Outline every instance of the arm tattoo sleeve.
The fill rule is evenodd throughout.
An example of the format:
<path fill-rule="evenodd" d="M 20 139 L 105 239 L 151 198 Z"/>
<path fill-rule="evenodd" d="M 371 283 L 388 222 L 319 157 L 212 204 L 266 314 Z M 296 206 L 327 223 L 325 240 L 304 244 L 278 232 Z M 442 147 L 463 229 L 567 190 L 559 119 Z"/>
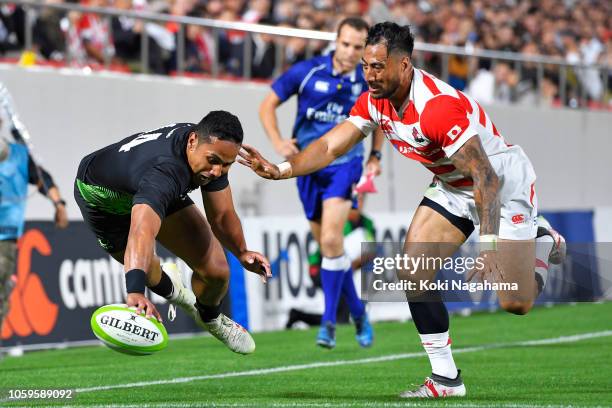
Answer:
<path fill-rule="evenodd" d="M 499 181 L 497 176 L 480 141 L 480 137 L 477 135 L 468 140 L 451 158 L 452 162 L 459 171 L 473 180 L 474 184 L 473 190 L 474 198 L 478 213 L 480 222 L 480 234 L 498 234 L 500 219 Z"/>

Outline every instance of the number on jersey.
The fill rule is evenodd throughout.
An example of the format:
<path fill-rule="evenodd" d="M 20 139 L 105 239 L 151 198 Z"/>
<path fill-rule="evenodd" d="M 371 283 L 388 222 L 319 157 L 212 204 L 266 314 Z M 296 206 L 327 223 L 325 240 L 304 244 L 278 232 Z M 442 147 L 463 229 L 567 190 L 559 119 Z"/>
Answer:
<path fill-rule="evenodd" d="M 138 136 L 128 143 L 125 144 L 120 147 L 119 152 L 129 152 L 132 148 L 149 141 L 156 140 L 165 133 L 167 133 L 166 138 L 168 138 L 174 133 L 176 124 L 172 124 L 165 126 L 140 135 Z M 159 130 L 171 128 L 170 132 L 161 132 Z"/>

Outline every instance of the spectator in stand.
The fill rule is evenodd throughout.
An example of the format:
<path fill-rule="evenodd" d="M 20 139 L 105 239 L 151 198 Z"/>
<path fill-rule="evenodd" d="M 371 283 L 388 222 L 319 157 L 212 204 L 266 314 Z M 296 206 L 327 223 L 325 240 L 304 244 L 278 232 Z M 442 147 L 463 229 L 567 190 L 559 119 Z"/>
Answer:
<path fill-rule="evenodd" d="M 80 46 L 83 48 L 85 57 L 87 63 L 91 63 L 104 64 L 107 58 L 112 59 L 115 53 L 110 28 L 104 19 L 98 15 L 93 13 L 83 13 L 78 20 L 76 28 L 79 39 Z M 105 7 L 108 5 L 106 0 L 84 0 L 83 5 L 94 7 Z"/>
<path fill-rule="evenodd" d="M 164 31 L 162 27 L 156 24 L 150 23 L 124 16 L 111 18 L 112 36 L 116 53 L 117 61 L 129 65 L 135 71 L 140 69 L 141 47 L 141 39 L 142 33 L 146 30 L 148 38 L 148 68 L 152 73 L 161 74 L 167 73 L 167 66 L 168 55 L 158 43 L 157 39 L 152 36 L 150 32 L 156 33 Z M 114 0 L 114 8 L 122 10 L 134 10 L 133 4 L 133 0 Z"/>
<path fill-rule="evenodd" d="M 279 26 L 328 31 L 334 31 L 339 20 L 349 15 L 362 15 L 372 22 L 391 20 L 412 26 L 417 41 L 502 51 L 523 52 L 529 55 L 539 54 L 589 64 L 606 61 L 610 58 L 610 38 L 612 31 L 612 1 L 605 0 L 346 0 L 135 0 L 139 5 L 135 8 L 181 16 L 190 15 L 230 21 L 259 22 L 263 20 Z M 66 37 L 64 47 L 57 28 L 58 15 L 42 11 L 36 23 L 35 41 L 39 52 L 46 58 L 57 59 L 64 49 L 74 61 L 103 63 L 105 55 L 113 54 L 113 43 L 106 43 L 106 28 L 103 21 L 86 14 L 70 13 L 61 25 Z M 304 60 L 308 43 L 313 55 L 321 53 L 328 43 L 297 38 L 255 36 L 254 55 L 260 58 L 272 48 L 281 45 L 285 46 L 284 66 Z M 0 10 L 0 52 L 20 48 L 23 43 L 23 9 L 6 3 Z M 244 42 L 245 36 L 242 31 L 220 32 L 219 60 L 222 72 L 242 76 Z M 585 95 L 591 102 L 600 101 L 609 90 L 604 89 L 603 74 L 592 69 L 582 69 L 568 75 L 566 94 Z M 514 99 L 518 101 L 532 99 L 536 91 L 534 67 L 527 64 L 512 75 L 513 66 L 499 68 L 498 76 L 506 79 L 518 74 L 517 93 Z M 195 71 L 209 72 L 212 58 L 202 49 L 202 34 L 207 45 L 210 33 L 191 27 L 188 42 L 194 40 L 186 51 L 192 58 L 191 65 Z M 173 36 L 179 27 L 171 22 L 163 32 L 147 23 L 147 32 L 162 48 L 161 56 L 152 56 L 151 66 L 155 67 L 153 58 L 163 59 L 176 50 Z M 465 88 L 468 78 L 479 75 L 476 64 L 469 65 L 464 59 L 456 57 L 449 61 L 450 81 L 459 89 Z M 420 64 L 440 74 L 441 61 L 439 54 L 425 53 L 417 56 Z M 550 81 L 557 81 L 560 72 L 556 66 L 547 66 L 544 73 Z M 117 24 L 112 27 L 118 48 L 126 47 L 125 38 L 116 36 Z M 94 5 L 105 5 L 107 0 L 82 0 Z M 255 76 L 266 77 L 266 72 L 258 72 Z M 262 58 L 254 64 L 260 66 L 265 62 Z M 116 52 L 125 58 L 124 49 Z M 559 82 L 553 82 L 558 91 Z M 64 0 L 44 0 L 54 2 Z"/>
<path fill-rule="evenodd" d="M 141 34 L 144 28 L 144 22 L 140 20 L 136 20 L 129 17 L 122 16 L 118 17 L 113 17 L 111 21 L 111 30 L 116 52 L 116 56 L 126 63 L 140 59 L 140 52 Z M 115 0 L 113 5 L 116 9 L 123 10 L 132 10 L 132 0 Z"/>
<path fill-rule="evenodd" d="M 3 3 L 0 9 L 0 55 L 4 55 L 8 52 L 21 49 L 23 47 L 24 41 L 25 14 L 22 8 L 15 4 L 7 3 Z"/>
<path fill-rule="evenodd" d="M 252 71 L 252 77 L 258 79 L 268 79 L 273 77 L 276 66 L 276 45 L 274 40 L 274 36 L 267 34 L 256 34 L 258 33 L 252 35 L 253 46 Z M 260 24 L 271 25 L 273 20 L 265 18 L 260 20 Z"/>
<path fill-rule="evenodd" d="M 196 25 L 188 25 L 186 32 L 185 69 L 187 72 L 200 73 L 211 73 L 214 58 L 216 58 L 216 50 L 212 33 L 204 27 Z"/>
<path fill-rule="evenodd" d="M 37 53 L 48 60 L 61 61 L 65 59 L 66 39 L 61 27 L 61 22 L 65 17 L 65 12 L 57 9 L 49 8 L 42 8 L 39 12 L 38 16 L 34 24 L 33 31 L 33 40 Z M 64 3 L 64 0 L 45 0 L 45 4 L 59 4 Z"/>
<path fill-rule="evenodd" d="M 270 14 L 271 8 L 271 4 L 270 0 L 250 0 L 248 3 L 248 7 L 246 11 L 242 17 L 242 21 L 249 23 L 261 23 L 261 20 L 266 18 Z M 267 19 L 267 24 L 271 23 L 271 21 Z"/>

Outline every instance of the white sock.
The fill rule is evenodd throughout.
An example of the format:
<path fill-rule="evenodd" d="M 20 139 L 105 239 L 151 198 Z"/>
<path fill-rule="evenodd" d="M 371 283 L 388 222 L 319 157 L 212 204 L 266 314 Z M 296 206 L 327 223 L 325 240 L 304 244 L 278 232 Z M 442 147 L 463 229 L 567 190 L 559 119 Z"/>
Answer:
<path fill-rule="evenodd" d="M 542 285 L 541 292 L 546 284 L 547 280 L 549 264 L 549 256 L 554 244 L 553 238 L 549 235 L 546 235 L 536 238 L 536 254 L 535 273 L 541 277 Z"/>
<path fill-rule="evenodd" d="M 432 373 L 441 376 L 452 379 L 457 377 L 458 373 L 452 354 L 451 347 L 451 343 L 448 330 L 444 333 L 428 334 L 419 334 L 424 348 L 428 355 L 432 368 Z"/>

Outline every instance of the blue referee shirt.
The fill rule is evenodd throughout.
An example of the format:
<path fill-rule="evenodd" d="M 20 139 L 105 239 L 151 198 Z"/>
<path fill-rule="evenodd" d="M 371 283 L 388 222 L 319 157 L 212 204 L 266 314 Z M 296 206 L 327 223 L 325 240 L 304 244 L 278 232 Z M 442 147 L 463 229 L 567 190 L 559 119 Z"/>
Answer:
<path fill-rule="evenodd" d="M 332 59 L 333 53 L 328 55 L 317 57 L 295 64 L 283 74 L 272 84 L 272 88 L 282 102 L 286 101 L 294 94 L 298 95 L 297 115 L 293 130 L 293 137 L 297 139 L 299 148 L 303 149 L 315 140 L 322 136 L 337 124 L 345 120 L 354 104 L 361 93 L 367 90 L 367 84 L 363 76 L 361 65 L 357 66 L 355 70 L 344 75 L 334 72 Z M 335 160 L 332 165 L 345 163 L 364 154 L 363 143 L 359 143 L 343 156 Z"/>

